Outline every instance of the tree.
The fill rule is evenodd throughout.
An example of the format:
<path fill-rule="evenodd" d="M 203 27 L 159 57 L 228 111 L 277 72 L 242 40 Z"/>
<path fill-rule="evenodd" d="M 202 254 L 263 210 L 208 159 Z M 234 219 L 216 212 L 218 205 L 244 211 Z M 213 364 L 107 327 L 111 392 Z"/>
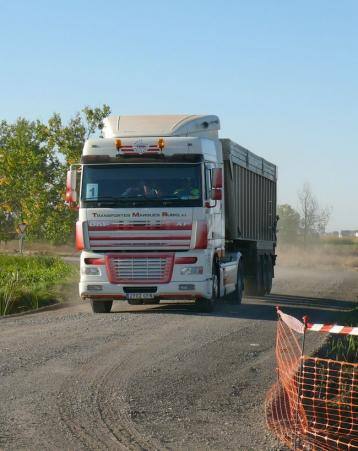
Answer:
<path fill-rule="evenodd" d="M 65 187 L 66 171 L 69 165 L 80 161 L 83 144 L 86 139 L 101 128 L 101 121 L 111 112 L 107 104 L 100 108 L 94 108 L 86 107 L 81 114 L 77 114 L 64 125 L 59 114 L 54 114 L 46 124 L 39 121 L 29 121 L 20 117 L 15 123 L 10 124 L 5 121 L 0 122 L 0 233 L 1 239 L 15 232 L 16 224 L 24 220 L 28 223 L 28 234 L 30 238 L 45 240 L 55 243 L 64 243 L 73 240 L 73 230 L 76 214 L 65 206 Z"/>
<path fill-rule="evenodd" d="M 328 225 L 331 215 L 332 210 L 331 207 L 326 206 L 320 210 L 317 220 L 316 228 L 318 233 L 321 235 L 325 233 L 327 225 Z"/>
<path fill-rule="evenodd" d="M 111 111 L 108 105 L 104 104 L 101 108 L 91 108 L 87 106 L 82 110 L 85 116 L 87 124 L 87 130 L 86 139 L 87 139 L 98 130 L 102 130 L 102 123 L 103 119 L 109 115 Z"/>
<path fill-rule="evenodd" d="M 84 141 L 97 131 L 102 129 L 102 120 L 109 115 L 111 111 L 109 106 L 105 104 L 100 108 L 91 108 L 87 106 L 82 110 L 83 114 L 77 113 L 74 117 L 70 119 L 67 125 L 63 125 L 60 115 L 56 113 L 49 119 L 47 126 L 49 137 L 49 145 L 63 156 L 67 165 L 77 163 L 80 161 Z"/>
<path fill-rule="evenodd" d="M 8 241 L 14 238 L 16 234 L 15 231 L 15 226 L 13 217 L 2 208 L 0 208 L 0 242 L 2 241 L 6 243 Z"/>
<path fill-rule="evenodd" d="M 298 241 L 300 230 L 300 214 L 293 208 L 288 204 L 284 204 L 278 206 L 277 212 L 279 217 L 278 228 L 278 238 L 281 243 L 295 243 Z"/>
<path fill-rule="evenodd" d="M 47 145 L 47 131 L 45 126 L 38 121 L 30 121 L 20 118 L 13 124 L 2 123 L 0 140 L 1 144 L 0 151 L 1 161 L 0 172 L 1 186 L 0 203 L 3 215 L 17 223 L 31 218 L 31 224 L 34 230 L 41 231 L 46 213 L 52 207 L 55 200 L 59 181 L 56 177 L 56 172 L 60 164 L 58 159 Z"/>
<path fill-rule="evenodd" d="M 306 245 L 308 238 L 319 235 L 325 232 L 325 229 L 330 219 L 331 209 L 328 207 L 321 209 L 316 198 L 315 197 L 312 192 L 308 181 L 303 186 L 302 190 L 298 192 L 299 206 L 299 210 L 301 218 L 301 227 L 304 244 Z"/>

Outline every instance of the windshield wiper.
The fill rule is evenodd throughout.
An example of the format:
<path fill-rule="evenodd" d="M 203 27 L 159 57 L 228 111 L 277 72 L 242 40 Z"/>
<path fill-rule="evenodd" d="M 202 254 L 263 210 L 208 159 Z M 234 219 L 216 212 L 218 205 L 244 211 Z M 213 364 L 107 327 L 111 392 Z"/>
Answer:
<path fill-rule="evenodd" d="M 102 197 L 87 199 L 85 197 L 84 201 L 89 202 L 93 202 L 110 201 L 114 201 L 121 200 L 120 198 L 112 196 L 102 196 Z"/>
<path fill-rule="evenodd" d="M 105 196 L 99 197 L 95 199 L 83 199 L 87 202 L 107 202 L 105 201 L 114 202 L 125 202 L 130 201 L 128 202 L 140 200 L 138 201 L 150 199 L 152 198 L 148 197 L 147 197 L 143 195 L 138 195 L 136 196 L 123 196 L 119 197 L 111 196 Z"/>
<path fill-rule="evenodd" d="M 164 200 L 172 200 L 179 199 L 181 198 L 177 195 L 164 195 L 166 196 L 162 196 L 161 199 Z"/>
<path fill-rule="evenodd" d="M 155 200 L 142 194 L 138 194 L 140 195 L 132 196 L 123 196 L 119 197 L 111 196 L 105 196 L 99 197 L 96 199 L 85 199 L 86 202 L 96 203 L 97 205 L 101 204 L 112 205 L 117 205 L 121 204 L 123 205 L 127 204 L 134 206 L 136 206 L 137 203 L 140 204 L 146 201 L 150 201 Z"/>
<path fill-rule="evenodd" d="M 143 194 L 139 194 L 135 196 L 123 196 L 119 199 L 122 201 L 133 201 L 145 199 L 150 199 Z"/>
<path fill-rule="evenodd" d="M 119 197 L 111 196 L 102 196 L 95 199 L 84 199 L 85 202 L 98 203 L 104 203 L 113 205 L 118 204 L 124 204 L 128 203 L 134 206 L 138 204 L 143 204 L 143 202 L 148 202 L 156 204 L 162 204 L 165 206 L 178 203 L 176 201 L 182 200 L 180 196 L 176 195 L 167 195 L 159 198 L 145 195 L 143 194 L 139 194 L 135 196 L 123 196 Z"/>

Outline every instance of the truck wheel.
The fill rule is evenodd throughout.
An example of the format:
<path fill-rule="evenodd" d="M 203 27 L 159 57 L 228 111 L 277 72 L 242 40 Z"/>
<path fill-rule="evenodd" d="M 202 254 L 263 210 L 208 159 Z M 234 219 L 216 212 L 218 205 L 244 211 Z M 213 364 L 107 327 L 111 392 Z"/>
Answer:
<path fill-rule="evenodd" d="M 229 294 L 227 298 L 230 304 L 236 305 L 240 305 L 242 303 L 243 291 L 243 281 L 241 265 L 240 264 L 238 269 L 237 276 L 237 281 L 235 291 Z"/>
<path fill-rule="evenodd" d="M 270 256 L 269 256 L 265 258 L 265 269 L 264 276 L 265 294 L 270 294 L 272 287 L 272 272 L 273 274 L 272 265 L 272 260 Z"/>
<path fill-rule="evenodd" d="M 219 280 L 217 272 L 215 268 L 213 268 L 212 279 L 212 285 L 213 283 L 212 291 L 212 295 L 211 299 L 201 298 L 196 300 L 196 304 L 199 310 L 200 311 L 206 313 L 210 313 L 214 310 L 216 301 L 218 299 L 219 295 Z"/>
<path fill-rule="evenodd" d="M 256 291 L 256 295 L 262 297 L 266 294 L 266 281 L 267 277 L 266 274 L 267 270 L 266 259 L 265 255 L 260 257 L 260 262 L 258 268 L 257 282 Z"/>
<path fill-rule="evenodd" d="M 256 271 L 256 277 L 253 279 L 247 279 L 245 282 L 245 291 L 248 295 L 253 296 L 264 296 L 266 292 L 265 283 L 265 268 L 264 257 L 260 256 L 257 266 Z"/>
<path fill-rule="evenodd" d="M 91 299 L 91 305 L 93 313 L 109 313 L 111 310 L 113 302 L 112 300 L 110 301 L 105 301 L 95 300 Z"/>

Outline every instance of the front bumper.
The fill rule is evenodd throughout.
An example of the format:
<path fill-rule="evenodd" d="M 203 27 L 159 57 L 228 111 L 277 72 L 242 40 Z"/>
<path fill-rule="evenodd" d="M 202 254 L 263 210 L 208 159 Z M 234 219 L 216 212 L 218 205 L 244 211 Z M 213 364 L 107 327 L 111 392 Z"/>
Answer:
<path fill-rule="evenodd" d="M 211 294 L 211 280 L 200 282 L 190 282 L 190 284 L 195 286 L 189 290 L 181 288 L 184 286 L 189 284 L 186 282 L 172 282 L 167 284 L 155 285 L 156 291 L 154 294 L 154 298 L 159 299 L 189 299 L 210 298 Z M 79 292 L 82 299 L 105 299 L 126 300 L 128 296 L 124 290 L 126 286 L 117 284 L 104 283 L 80 282 L 79 287 Z M 138 288 L 139 293 L 142 287 L 145 293 L 148 286 L 152 287 L 154 285 L 143 286 L 145 285 L 130 285 L 131 288 Z M 92 285 L 99 285 L 103 288 L 99 291 L 87 290 Z"/>
<path fill-rule="evenodd" d="M 193 300 L 201 298 L 205 298 L 210 299 L 212 294 L 211 265 L 211 257 L 208 251 L 199 251 L 191 252 L 190 256 L 198 257 L 196 265 L 203 267 L 203 274 L 186 276 L 181 274 L 180 270 L 186 265 L 174 264 L 171 279 L 168 283 L 152 283 L 149 281 L 145 284 L 137 284 L 130 282 L 123 284 L 111 283 L 108 277 L 106 265 L 96 265 L 99 271 L 99 275 L 89 275 L 84 273 L 86 266 L 85 259 L 92 258 L 105 258 L 106 255 L 89 252 L 82 252 L 81 257 L 81 279 L 79 285 L 79 294 L 82 299 L 103 299 L 128 300 L 126 289 L 135 289 L 138 294 L 143 288 L 143 293 L 147 292 L 148 287 L 155 288 L 154 299 L 184 299 Z M 178 257 L 182 257 L 183 253 L 178 253 Z"/>

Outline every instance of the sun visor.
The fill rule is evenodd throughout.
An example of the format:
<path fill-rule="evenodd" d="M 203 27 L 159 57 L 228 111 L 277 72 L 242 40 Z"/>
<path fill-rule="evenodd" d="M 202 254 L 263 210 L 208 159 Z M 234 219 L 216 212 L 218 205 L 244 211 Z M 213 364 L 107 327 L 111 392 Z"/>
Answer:
<path fill-rule="evenodd" d="M 103 124 L 103 134 L 104 138 L 126 137 L 140 137 L 161 136 L 202 137 L 214 139 L 218 139 L 218 131 L 220 128 L 220 122 L 218 117 L 214 115 L 147 115 L 145 116 L 110 116 L 104 119 Z"/>

